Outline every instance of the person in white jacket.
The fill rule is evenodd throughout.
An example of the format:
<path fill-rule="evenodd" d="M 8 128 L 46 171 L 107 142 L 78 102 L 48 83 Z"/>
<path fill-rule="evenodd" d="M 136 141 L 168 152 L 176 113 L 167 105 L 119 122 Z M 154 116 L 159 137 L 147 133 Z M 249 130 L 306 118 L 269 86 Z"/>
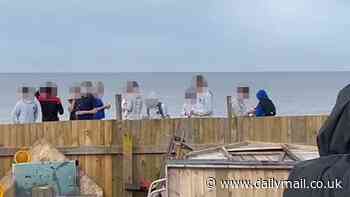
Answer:
<path fill-rule="evenodd" d="M 244 86 L 237 87 L 236 97 L 235 95 L 232 100 L 232 107 L 233 115 L 236 116 L 249 116 L 253 114 L 255 105 L 253 103 L 250 99 L 250 92 L 249 87 L 245 86 Z"/>
<path fill-rule="evenodd" d="M 205 117 L 213 115 L 213 95 L 209 88 L 208 87 L 208 83 L 204 76 L 202 75 L 196 75 L 194 81 L 196 86 L 197 100 L 195 106 L 194 104 L 193 112 L 193 116 L 198 117 Z"/>
<path fill-rule="evenodd" d="M 151 92 L 145 100 L 146 110 L 146 114 L 148 119 L 162 119 L 170 117 L 168 113 L 166 105 L 161 101 L 155 92 Z"/>
<path fill-rule="evenodd" d="M 196 105 L 197 99 L 197 95 L 196 88 L 192 87 L 191 87 L 187 89 L 186 88 L 185 97 L 185 101 L 182 110 L 182 116 L 189 118 L 191 118 L 193 114 L 195 105 Z"/>
<path fill-rule="evenodd" d="M 130 120 L 138 120 L 142 118 L 143 101 L 142 96 L 139 85 L 136 81 L 128 81 L 127 83 L 126 92 L 123 96 L 122 103 L 122 111 L 123 119 Z"/>
<path fill-rule="evenodd" d="M 23 85 L 23 86 L 19 87 L 18 90 L 19 101 L 16 104 L 12 112 L 12 117 L 13 123 L 17 124 L 28 123 L 33 123 L 38 121 L 41 111 L 40 104 L 36 98 L 35 97 L 35 88 Z"/>

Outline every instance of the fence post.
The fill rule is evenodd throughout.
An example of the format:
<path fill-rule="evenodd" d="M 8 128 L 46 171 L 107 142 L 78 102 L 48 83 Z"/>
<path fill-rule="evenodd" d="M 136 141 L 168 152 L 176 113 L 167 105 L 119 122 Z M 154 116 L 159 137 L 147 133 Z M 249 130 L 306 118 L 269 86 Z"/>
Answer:
<path fill-rule="evenodd" d="M 133 196 L 132 191 L 127 191 L 127 187 L 133 183 L 133 139 L 131 134 L 127 133 L 126 132 L 123 136 L 123 142 L 122 140 L 123 148 L 123 155 L 122 168 L 123 180 L 122 178 L 123 184 L 123 197 L 131 197 Z"/>
<path fill-rule="evenodd" d="M 232 125 L 232 96 L 227 96 L 226 98 L 227 110 L 228 126 L 228 130 L 226 134 L 225 132 L 225 137 L 224 142 L 225 144 L 230 143 L 232 143 L 233 140 L 232 139 L 233 135 L 232 137 L 232 128 L 233 130 Z"/>
<path fill-rule="evenodd" d="M 116 120 L 122 120 L 122 95 L 120 94 L 116 94 L 115 97 L 115 102 L 116 116 Z"/>

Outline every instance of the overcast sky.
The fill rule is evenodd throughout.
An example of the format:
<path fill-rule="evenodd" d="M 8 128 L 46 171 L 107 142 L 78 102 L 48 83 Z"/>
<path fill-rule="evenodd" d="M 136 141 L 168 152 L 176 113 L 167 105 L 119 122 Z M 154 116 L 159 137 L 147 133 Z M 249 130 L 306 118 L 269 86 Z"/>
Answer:
<path fill-rule="evenodd" d="M 350 0 L 192 0 L 188 1 L 170 0 L 131 0 L 127 1 L 105 0 L 79 0 L 59 1 L 37 0 L 26 1 L 14 0 L 0 0 L 0 72 L 113 72 L 136 71 L 236 71 L 291 70 L 350 70 Z"/>

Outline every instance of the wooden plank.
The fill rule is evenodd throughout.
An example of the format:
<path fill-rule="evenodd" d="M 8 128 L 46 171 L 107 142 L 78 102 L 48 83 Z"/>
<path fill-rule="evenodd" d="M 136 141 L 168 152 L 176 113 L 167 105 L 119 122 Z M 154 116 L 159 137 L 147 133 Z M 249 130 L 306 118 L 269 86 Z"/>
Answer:
<path fill-rule="evenodd" d="M 116 115 L 116 120 L 122 120 L 122 96 L 121 94 L 117 94 L 116 96 L 115 94 L 115 107 L 116 113 L 115 117 Z"/>
<path fill-rule="evenodd" d="M 225 143 L 231 143 L 232 141 L 233 136 L 235 136 L 235 134 L 233 132 L 233 124 L 232 126 L 233 121 L 231 120 L 233 120 L 232 107 L 232 96 L 227 96 L 226 99 L 227 112 L 228 122 L 228 133 L 227 131 L 224 139 Z"/>
<path fill-rule="evenodd" d="M 129 133 L 125 133 L 123 137 L 123 162 L 122 160 L 123 166 L 123 190 L 123 196 L 128 197 L 133 197 L 132 192 L 130 192 L 126 191 L 126 187 L 125 189 L 126 184 L 132 184 L 133 182 L 133 159 L 132 155 L 133 147 L 133 139 L 131 134 Z"/>

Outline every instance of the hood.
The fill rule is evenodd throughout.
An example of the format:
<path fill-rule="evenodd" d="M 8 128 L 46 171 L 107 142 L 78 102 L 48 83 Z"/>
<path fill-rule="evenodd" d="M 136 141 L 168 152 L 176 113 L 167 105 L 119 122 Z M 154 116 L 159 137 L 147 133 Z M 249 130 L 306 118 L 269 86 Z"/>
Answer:
<path fill-rule="evenodd" d="M 258 100 L 268 99 L 268 96 L 265 90 L 259 90 L 256 95 L 256 96 Z"/>
<path fill-rule="evenodd" d="M 350 85 L 348 85 L 339 92 L 335 106 L 334 106 L 330 115 L 327 120 L 321 128 L 317 137 L 317 142 L 319 149 L 320 156 L 324 156 L 336 154 L 349 154 L 350 152 L 350 104 L 349 106 L 350 100 Z"/>
<path fill-rule="evenodd" d="M 22 99 L 23 103 L 27 104 L 31 104 L 35 103 L 35 99 Z"/>

